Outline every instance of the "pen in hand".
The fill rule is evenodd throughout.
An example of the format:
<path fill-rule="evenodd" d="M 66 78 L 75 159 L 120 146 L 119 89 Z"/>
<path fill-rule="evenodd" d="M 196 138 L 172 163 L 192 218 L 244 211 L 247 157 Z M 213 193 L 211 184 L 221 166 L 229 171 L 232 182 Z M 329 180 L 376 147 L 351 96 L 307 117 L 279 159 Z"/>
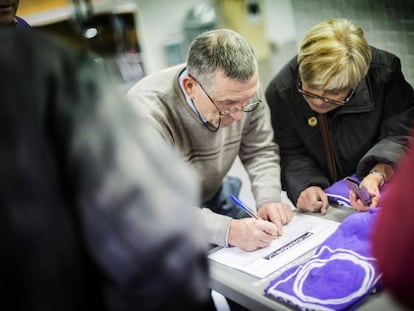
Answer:
<path fill-rule="evenodd" d="M 233 195 L 230 195 L 230 197 L 237 205 L 238 206 L 244 210 L 249 216 L 255 218 L 256 220 L 260 220 L 262 218 L 259 218 L 254 210 L 250 208 L 244 203 L 238 199 L 238 198 Z M 275 237 L 274 235 L 274 239 L 276 239 L 278 238 L 277 234 Z"/>
<path fill-rule="evenodd" d="M 238 198 L 233 195 L 230 195 L 230 197 L 237 205 L 238 206 L 244 210 L 248 215 L 258 220 L 259 220 L 259 217 L 257 216 L 255 211 L 251 209 L 245 204 L 238 199 Z"/>

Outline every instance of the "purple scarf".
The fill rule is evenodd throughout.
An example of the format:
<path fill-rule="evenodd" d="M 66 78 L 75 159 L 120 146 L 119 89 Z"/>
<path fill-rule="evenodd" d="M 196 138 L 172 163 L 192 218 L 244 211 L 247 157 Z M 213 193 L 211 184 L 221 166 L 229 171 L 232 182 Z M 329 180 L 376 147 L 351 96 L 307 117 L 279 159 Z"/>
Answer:
<path fill-rule="evenodd" d="M 271 298 L 290 305 L 299 310 L 338 310 L 355 309 L 362 301 L 379 288 L 380 275 L 376 266 L 376 262 L 371 253 L 370 235 L 377 216 L 378 208 L 371 208 L 367 213 L 356 213 L 348 217 L 328 239 L 320 245 L 315 254 L 303 264 L 290 268 L 272 281 L 265 290 L 266 295 Z"/>

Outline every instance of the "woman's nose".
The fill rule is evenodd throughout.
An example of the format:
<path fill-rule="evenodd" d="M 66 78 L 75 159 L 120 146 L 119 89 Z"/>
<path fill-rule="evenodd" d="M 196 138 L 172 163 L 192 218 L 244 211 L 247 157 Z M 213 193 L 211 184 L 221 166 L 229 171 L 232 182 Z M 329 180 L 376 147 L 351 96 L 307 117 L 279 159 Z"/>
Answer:
<path fill-rule="evenodd" d="M 326 101 L 320 98 L 313 98 L 312 101 L 313 104 L 317 106 L 321 106 L 325 104 L 326 102 Z"/>

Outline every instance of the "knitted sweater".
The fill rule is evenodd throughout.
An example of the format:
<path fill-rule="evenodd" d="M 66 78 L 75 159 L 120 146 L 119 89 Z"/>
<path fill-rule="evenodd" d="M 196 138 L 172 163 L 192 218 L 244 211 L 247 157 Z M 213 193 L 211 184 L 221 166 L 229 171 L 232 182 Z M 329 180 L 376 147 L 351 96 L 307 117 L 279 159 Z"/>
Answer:
<path fill-rule="evenodd" d="M 242 119 L 225 128 L 221 128 L 216 132 L 209 131 L 188 104 L 179 83 L 179 75 L 185 69 L 185 65 L 178 65 L 148 76 L 138 82 L 128 93 L 138 113 L 142 113 L 161 135 L 166 142 L 180 153 L 182 157 L 198 174 L 202 190 L 200 203 L 209 200 L 219 189 L 225 177 L 237 156 L 239 156 L 249 176 L 257 206 L 267 202 L 279 202 L 281 189 L 280 182 L 280 172 L 278 148 L 273 141 L 273 131 L 271 125 L 270 112 L 263 95 L 261 105 L 251 113 L 244 113 Z M 231 219 L 226 216 L 215 214 L 211 210 L 204 208 L 199 210 L 199 215 L 209 238 L 209 243 L 224 245 L 229 224 Z"/>

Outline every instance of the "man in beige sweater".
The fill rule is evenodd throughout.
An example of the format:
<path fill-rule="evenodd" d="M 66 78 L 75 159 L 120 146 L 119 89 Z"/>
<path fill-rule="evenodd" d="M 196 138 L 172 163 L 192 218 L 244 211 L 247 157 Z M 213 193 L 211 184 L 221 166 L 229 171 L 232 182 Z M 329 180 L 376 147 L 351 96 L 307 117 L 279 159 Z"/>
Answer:
<path fill-rule="evenodd" d="M 274 142 L 269 110 L 258 81 L 258 66 L 252 47 L 244 38 L 234 31 L 222 29 L 204 33 L 196 37 L 191 44 L 188 54 L 186 64 L 176 66 L 148 76 L 138 82 L 128 93 L 137 111 L 145 116 L 170 146 L 178 151 L 186 162 L 197 172 L 201 183 L 201 195 L 199 215 L 207 233 L 209 243 L 224 246 L 236 246 L 241 249 L 249 251 L 268 246 L 275 236 L 283 234 L 283 225 L 289 222 L 293 215 L 290 206 L 281 202 L 280 171 L 278 149 Z M 258 219 L 251 218 L 233 219 L 220 210 L 220 206 L 213 207 L 214 213 L 211 209 L 211 201 L 222 189 L 223 181 L 237 156 L 239 156 L 250 178 L 253 192 L 256 202 Z"/>

